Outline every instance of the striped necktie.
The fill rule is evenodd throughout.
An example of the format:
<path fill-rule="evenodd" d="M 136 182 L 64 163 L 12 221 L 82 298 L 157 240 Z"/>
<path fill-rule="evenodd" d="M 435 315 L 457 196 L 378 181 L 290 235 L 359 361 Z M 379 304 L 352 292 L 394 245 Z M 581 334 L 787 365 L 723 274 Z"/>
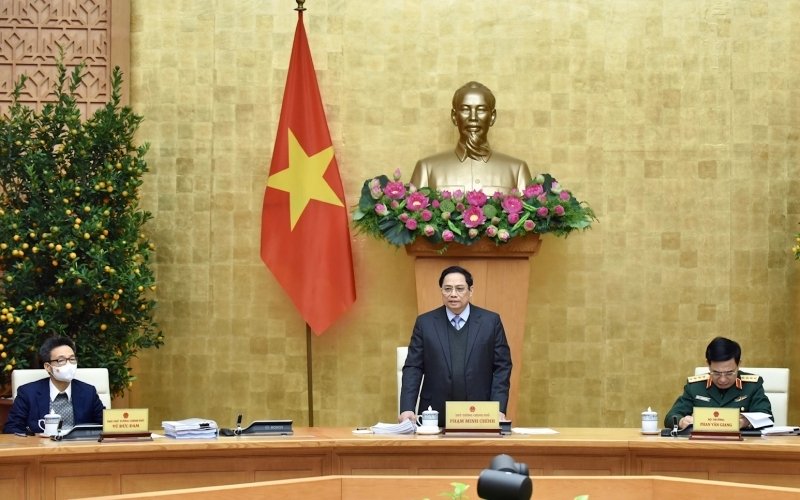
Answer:
<path fill-rule="evenodd" d="M 461 326 L 462 318 L 459 317 L 461 316 L 456 315 L 452 320 L 452 322 L 454 326 L 457 331 L 460 330 Z"/>

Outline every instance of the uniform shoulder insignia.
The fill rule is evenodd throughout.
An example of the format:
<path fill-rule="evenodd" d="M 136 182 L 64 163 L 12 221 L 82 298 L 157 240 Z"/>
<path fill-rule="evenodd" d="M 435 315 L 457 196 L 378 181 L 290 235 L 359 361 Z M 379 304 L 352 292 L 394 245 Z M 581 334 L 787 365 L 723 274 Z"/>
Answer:
<path fill-rule="evenodd" d="M 743 382 L 758 382 L 759 378 L 759 376 L 754 374 L 742 374 L 741 373 L 740 378 Z"/>
<path fill-rule="evenodd" d="M 698 375 L 690 376 L 686 379 L 688 383 L 693 383 L 702 381 L 706 381 L 710 378 L 710 374 L 706 373 L 707 374 L 702 374 Z"/>

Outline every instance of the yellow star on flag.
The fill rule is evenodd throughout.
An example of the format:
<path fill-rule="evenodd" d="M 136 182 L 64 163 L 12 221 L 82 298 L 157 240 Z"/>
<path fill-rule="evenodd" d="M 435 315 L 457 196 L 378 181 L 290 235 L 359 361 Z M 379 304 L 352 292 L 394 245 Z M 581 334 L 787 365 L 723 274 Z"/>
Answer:
<path fill-rule="evenodd" d="M 290 196 L 290 209 L 291 229 L 293 229 L 311 199 L 343 207 L 341 200 L 323 177 L 333 157 L 333 146 L 329 147 L 312 156 L 308 155 L 297 140 L 291 129 L 288 129 L 288 145 L 289 167 L 269 177 L 267 185 L 272 188 L 287 192 Z"/>

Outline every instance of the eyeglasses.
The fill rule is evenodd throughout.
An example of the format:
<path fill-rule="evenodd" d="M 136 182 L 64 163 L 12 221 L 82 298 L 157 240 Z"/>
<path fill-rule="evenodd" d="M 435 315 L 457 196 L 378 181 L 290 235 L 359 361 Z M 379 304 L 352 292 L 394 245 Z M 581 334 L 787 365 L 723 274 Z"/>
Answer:
<path fill-rule="evenodd" d="M 453 287 L 451 286 L 445 286 L 440 289 L 444 295 L 450 295 L 454 292 L 459 295 L 464 295 L 468 291 L 468 287 L 462 286 Z"/>
<path fill-rule="evenodd" d="M 710 372 L 711 376 L 715 378 L 719 378 L 723 377 L 728 378 L 735 376 L 737 374 L 737 370 L 725 371 L 723 372 L 711 370 Z"/>
<path fill-rule="evenodd" d="M 77 364 L 78 360 L 75 356 L 71 356 L 70 358 L 60 357 L 56 359 L 47 361 L 52 365 L 59 367 L 65 366 L 68 362 L 72 364 Z"/>

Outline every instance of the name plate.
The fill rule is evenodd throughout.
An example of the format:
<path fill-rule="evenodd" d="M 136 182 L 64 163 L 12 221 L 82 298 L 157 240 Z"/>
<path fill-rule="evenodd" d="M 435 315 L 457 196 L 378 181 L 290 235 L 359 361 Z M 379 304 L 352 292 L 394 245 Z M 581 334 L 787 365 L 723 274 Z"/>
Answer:
<path fill-rule="evenodd" d="M 103 412 L 103 431 L 104 435 L 123 433 L 149 433 L 149 411 L 146 409 L 105 409 Z"/>
<path fill-rule="evenodd" d="M 446 401 L 445 408 L 446 419 L 445 426 L 446 431 L 490 431 L 499 432 L 500 427 L 499 420 L 499 402 L 495 401 Z"/>
<path fill-rule="evenodd" d="M 739 433 L 740 425 L 739 421 L 740 411 L 738 408 L 705 408 L 695 407 L 693 413 L 694 422 L 693 425 L 693 432 Z"/>

